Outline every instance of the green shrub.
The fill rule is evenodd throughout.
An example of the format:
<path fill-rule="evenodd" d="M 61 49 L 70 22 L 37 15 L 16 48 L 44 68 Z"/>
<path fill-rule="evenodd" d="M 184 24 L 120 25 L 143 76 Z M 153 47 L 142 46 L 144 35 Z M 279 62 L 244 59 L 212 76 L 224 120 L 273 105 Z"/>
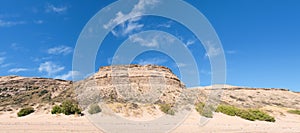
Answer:
<path fill-rule="evenodd" d="M 213 107 L 209 107 L 204 110 L 205 104 L 201 102 L 199 104 L 198 102 L 195 106 L 196 111 L 198 112 L 203 116 L 208 118 L 212 118 L 213 117 L 212 108 Z"/>
<path fill-rule="evenodd" d="M 53 114 L 62 113 L 66 115 L 77 114 L 81 114 L 81 110 L 77 104 L 72 102 L 73 101 L 68 100 L 64 101 L 60 106 L 57 105 L 53 107 L 51 113 Z"/>
<path fill-rule="evenodd" d="M 58 114 L 62 113 L 61 107 L 57 105 L 55 105 L 52 109 L 51 113 L 54 114 Z"/>
<path fill-rule="evenodd" d="M 250 109 L 248 110 L 251 115 L 257 120 L 263 121 L 274 122 L 275 122 L 275 118 L 260 110 L 256 109 Z"/>
<path fill-rule="evenodd" d="M 240 114 L 240 109 L 233 106 L 227 105 L 219 105 L 216 110 L 216 112 L 220 112 L 225 114 L 228 115 L 233 116 L 238 115 L 239 112 Z"/>
<path fill-rule="evenodd" d="M 173 115 L 175 114 L 175 111 L 172 109 L 170 104 L 160 104 L 159 107 L 160 105 L 160 110 L 166 114 Z"/>
<path fill-rule="evenodd" d="M 102 111 L 98 104 L 94 104 L 90 105 L 88 112 L 90 114 L 94 114 L 98 113 Z"/>
<path fill-rule="evenodd" d="M 300 110 L 288 110 L 287 112 L 289 113 L 296 114 L 300 115 Z"/>
<path fill-rule="evenodd" d="M 17 113 L 18 117 L 26 116 L 27 115 L 34 112 L 34 109 L 31 107 L 26 107 L 28 108 L 23 108 Z"/>
<path fill-rule="evenodd" d="M 43 96 L 44 94 L 48 93 L 48 90 L 43 90 L 39 92 L 39 96 Z"/>
<path fill-rule="evenodd" d="M 74 113 L 79 114 L 81 113 L 81 111 L 78 105 L 74 103 L 69 100 L 67 100 L 63 102 L 61 106 L 62 113 L 64 113 L 65 115 L 76 114 Z"/>
<path fill-rule="evenodd" d="M 252 121 L 258 120 L 262 121 L 275 122 L 275 118 L 269 115 L 268 114 L 257 109 L 241 109 L 233 106 L 227 105 L 219 105 L 217 109 L 216 108 L 216 112 L 220 112 L 231 116 L 238 116 L 244 119 Z"/>

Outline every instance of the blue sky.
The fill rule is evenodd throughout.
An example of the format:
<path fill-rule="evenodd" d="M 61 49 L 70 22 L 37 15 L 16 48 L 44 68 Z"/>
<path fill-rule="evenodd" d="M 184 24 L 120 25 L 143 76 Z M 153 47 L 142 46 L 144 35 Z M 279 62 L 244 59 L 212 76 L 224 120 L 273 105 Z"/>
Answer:
<path fill-rule="evenodd" d="M 300 76 L 300 51 L 300 2 L 297 0 L 230 0 L 226 1 L 208 0 L 185 0 L 195 7 L 205 15 L 212 25 L 217 33 L 222 43 L 226 58 L 227 68 L 227 84 L 256 87 L 281 88 L 287 88 L 296 91 L 300 91 L 300 86 L 299 82 Z M 0 2 L 0 76 L 10 75 L 33 76 L 66 79 L 71 79 L 71 75 L 77 73 L 72 70 L 72 58 L 73 52 L 77 39 L 86 23 L 100 10 L 115 1 L 109 0 L 91 0 L 87 2 L 82 0 L 48 1 L 30 0 L 26 1 L 12 0 L 5 0 Z M 187 28 L 175 21 L 166 18 L 155 16 L 143 16 L 134 23 L 129 23 L 132 21 L 126 21 L 124 25 L 118 25 L 105 39 L 98 53 L 95 67 L 97 67 L 111 64 L 111 58 L 121 42 L 129 38 L 132 34 L 147 30 L 160 30 L 171 34 L 175 36 L 185 44 L 192 52 L 197 61 L 200 77 L 200 85 L 209 85 L 211 80 L 209 59 L 205 56 L 206 52 L 201 43 Z M 177 67 L 172 59 L 165 54 L 153 51 L 149 51 L 142 54 L 135 58 L 133 63 L 142 64 L 156 64 L 170 67 L 180 78 L 181 76 Z M 144 42 L 144 44 L 150 46 L 159 45 L 154 42 Z M 129 30 L 129 26 L 135 27 Z M 183 66 L 186 64 L 178 64 Z"/>

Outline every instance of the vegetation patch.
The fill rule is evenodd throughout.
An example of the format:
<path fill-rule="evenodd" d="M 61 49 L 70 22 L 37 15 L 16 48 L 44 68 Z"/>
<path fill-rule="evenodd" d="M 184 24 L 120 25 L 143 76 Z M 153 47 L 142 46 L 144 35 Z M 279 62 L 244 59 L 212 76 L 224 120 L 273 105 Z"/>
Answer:
<path fill-rule="evenodd" d="M 216 108 L 216 112 L 220 112 L 231 116 L 237 116 L 247 120 L 253 121 L 258 120 L 262 121 L 275 122 L 275 118 L 260 110 L 256 109 L 243 109 L 228 105 L 219 105 L 217 109 Z"/>
<path fill-rule="evenodd" d="M 212 118 L 213 116 L 213 114 L 212 109 L 214 109 L 210 106 L 206 108 L 204 108 L 205 106 L 205 104 L 201 102 L 196 104 L 195 103 L 195 108 L 197 112 L 198 112 L 203 116 L 208 118 Z"/>
<path fill-rule="evenodd" d="M 300 110 L 289 110 L 286 112 L 293 114 L 295 114 L 300 115 Z"/>
<path fill-rule="evenodd" d="M 53 106 L 53 107 L 51 111 L 52 114 L 58 114 L 62 113 L 61 108 L 60 106 L 57 105 Z"/>
<path fill-rule="evenodd" d="M 94 104 L 90 105 L 88 112 L 90 114 L 94 114 L 98 113 L 102 111 L 98 104 Z"/>
<path fill-rule="evenodd" d="M 69 100 L 67 100 L 63 102 L 60 106 L 56 105 L 53 107 L 51 113 L 53 114 L 57 114 L 62 113 L 66 115 L 77 114 L 81 114 L 81 110 L 78 105 L 78 104 L 75 103 Z"/>
<path fill-rule="evenodd" d="M 172 108 L 170 104 L 159 104 L 160 108 L 160 110 L 166 114 L 173 115 L 175 114 L 175 112 Z"/>
<path fill-rule="evenodd" d="M 20 117 L 25 116 L 34 112 L 34 109 L 31 107 L 26 107 L 28 108 L 23 108 L 17 113 L 18 117 Z"/>
<path fill-rule="evenodd" d="M 43 90 L 39 92 L 39 96 L 43 96 L 44 94 L 48 93 L 48 90 Z"/>

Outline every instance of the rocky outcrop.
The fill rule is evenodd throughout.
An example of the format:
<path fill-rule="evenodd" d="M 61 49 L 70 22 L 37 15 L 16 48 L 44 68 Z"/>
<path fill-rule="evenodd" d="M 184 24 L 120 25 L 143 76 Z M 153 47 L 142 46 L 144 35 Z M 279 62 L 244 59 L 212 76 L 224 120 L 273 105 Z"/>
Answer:
<path fill-rule="evenodd" d="M 63 99 L 68 98 L 72 99 L 76 97 L 75 96 L 73 92 L 72 94 L 72 82 L 70 81 L 54 79 L 42 78 L 29 77 L 11 76 L 7 76 L 3 77 L 0 77 L 0 110 L 10 110 L 25 106 L 30 106 L 51 104 L 54 102 L 61 102 Z"/>
<path fill-rule="evenodd" d="M 124 65 L 120 66 L 109 66 L 101 67 L 97 73 L 85 80 L 78 83 L 76 89 L 79 95 L 79 101 L 93 101 L 96 97 L 100 100 L 112 100 L 120 102 L 129 101 L 140 102 L 153 103 L 157 102 L 170 103 L 174 103 L 181 93 L 185 86 L 178 78 L 176 75 L 174 75 L 170 69 L 162 66 L 148 65 L 143 66 L 139 65 Z"/>
<path fill-rule="evenodd" d="M 72 82 L 70 81 L 61 80 L 57 79 L 41 78 L 37 78 L 33 77 L 31 78 L 27 77 L 13 76 L 7 76 L 3 77 L 0 77 L 0 98 L 2 98 L 6 96 L 11 96 L 16 95 L 23 92 L 40 89 L 48 89 L 52 92 L 56 92 L 58 94 L 62 91 L 67 89 L 71 87 Z M 53 94 L 52 97 L 55 97 L 56 95 L 57 94 Z"/>
<path fill-rule="evenodd" d="M 295 92 L 290 91 L 286 89 L 268 88 L 263 88 L 235 87 L 233 88 L 219 88 L 218 92 L 219 94 L 215 96 L 219 101 L 219 103 L 228 104 L 236 106 L 243 108 L 260 108 L 268 106 L 273 106 L 291 108 L 300 109 L 300 94 Z M 216 92 L 217 91 L 213 89 L 208 87 L 206 88 L 196 88 L 190 89 L 191 93 L 197 94 L 197 101 L 206 102 L 206 101 L 211 94 Z M 213 99 L 213 97 L 210 98 Z"/>

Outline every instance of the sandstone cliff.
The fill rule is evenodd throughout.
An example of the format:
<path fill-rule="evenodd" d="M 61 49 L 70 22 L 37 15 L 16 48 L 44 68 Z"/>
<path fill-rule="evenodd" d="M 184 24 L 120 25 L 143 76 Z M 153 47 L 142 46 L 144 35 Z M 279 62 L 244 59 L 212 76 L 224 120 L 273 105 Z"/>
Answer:
<path fill-rule="evenodd" d="M 62 99 L 69 98 L 75 98 L 74 94 L 71 89 L 72 83 L 71 81 L 60 80 L 56 79 L 40 78 L 27 77 L 13 76 L 7 76 L 3 77 L 0 77 L 0 110 L 12 110 L 17 109 L 21 107 L 28 106 L 37 106 L 38 109 L 46 105 L 52 104 L 55 102 L 60 102 L 64 100 Z"/>
<path fill-rule="evenodd" d="M 119 102 L 127 102 L 125 101 L 148 103 L 174 103 L 180 95 L 182 91 L 185 87 L 183 83 L 179 80 L 177 76 L 173 74 L 171 70 L 165 67 L 160 66 L 148 65 L 143 66 L 139 65 L 123 65 L 121 66 L 111 66 L 101 67 L 97 73 L 83 81 L 76 83 L 76 90 L 79 95 L 79 101 L 84 102 L 81 104 L 88 104 L 96 99 L 105 101 L 109 100 Z"/>

